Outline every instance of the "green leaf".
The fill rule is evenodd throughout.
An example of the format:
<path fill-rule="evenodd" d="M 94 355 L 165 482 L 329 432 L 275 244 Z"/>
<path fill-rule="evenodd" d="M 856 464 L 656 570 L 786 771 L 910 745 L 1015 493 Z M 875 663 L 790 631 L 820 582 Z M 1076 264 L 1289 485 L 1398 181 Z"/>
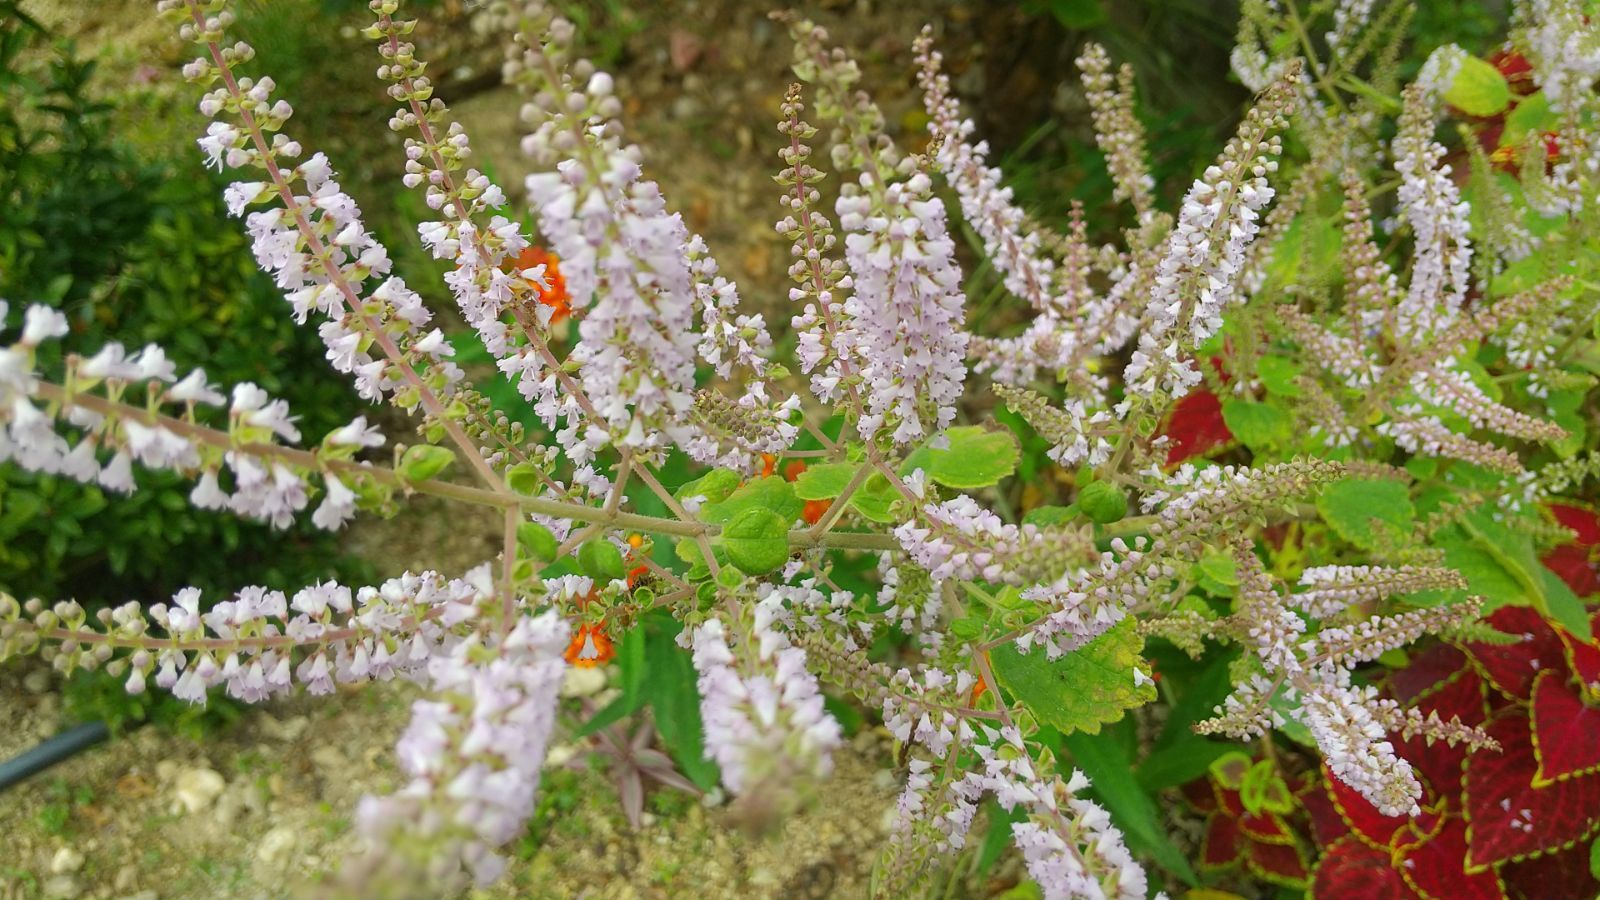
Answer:
<path fill-rule="evenodd" d="M 682 626 L 665 614 L 653 614 L 646 619 L 645 656 L 649 677 L 643 681 L 643 692 L 654 713 L 653 718 L 664 747 L 686 776 L 703 790 L 709 791 L 717 785 L 719 774 L 717 766 L 706 758 L 695 671 L 688 652 L 676 645 L 675 638 Z"/>
<path fill-rule="evenodd" d="M 1066 735 L 1078 731 L 1098 733 L 1102 725 L 1121 719 L 1125 711 L 1155 700 L 1156 690 L 1148 680 L 1136 684 L 1134 670 L 1143 663 L 1140 654 L 1144 642 L 1128 618 L 1084 646 L 1052 662 L 1041 647 L 1023 655 L 1010 642 L 992 651 L 991 659 L 998 682 L 1021 701 L 1040 721 L 1050 724 Z"/>
<path fill-rule="evenodd" d="M 1271 394 L 1295 399 L 1301 395 L 1301 389 L 1297 381 L 1302 369 L 1299 363 L 1286 357 L 1276 356 L 1264 356 L 1258 360 L 1256 372 L 1262 383 Z"/>
<path fill-rule="evenodd" d="M 1325 487 L 1315 503 L 1323 519 L 1345 540 L 1365 549 L 1374 549 L 1386 536 L 1390 539 L 1397 538 L 1411 527 L 1415 512 L 1405 485 L 1391 480 L 1344 478 Z"/>
<path fill-rule="evenodd" d="M 1268 759 L 1263 759 L 1254 764 L 1245 774 L 1240 791 L 1241 801 L 1249 812 L 1258 814 L 1263 811 L 1286 814 L 1292 811 L 1294 803 L 1292 795 L 1274 763 Z"/>
<path fill-rule="evenodd" d="M 1076 518 L 1078 510 L 1072 506 L 1045 505 L 1030 510 L 1023 516 L 1022 523 L 1044 528 L 1049 526 L 1070 523 Z"/>
<path fill-rule="evenodd" d="M 715 468 L 699 478 L 681 485 L 674 493 L 674 498 L 680 501 L 696 496 L 705 497 L 705 502 L 713 504 L 724 500 L 738 488 L 742 479 L 739 473 L 731 469 L 723 468 Z"/>
<path fill-rule="evenodd" d="M 580 570 L 601 585 L 626 577 L 626 570 L 621 553 L 611 541 L 603 537 L 596 537 L 584 542 L 578 552 L 577 559 Z"/>
<path fill-rule="evenodd" d="M 1110 481 L 1094 481 L 1083 487 L 1076 500 L 1077 506 L 1096 524 L 1109 524 L 1119 521 L 1127 514 L 1128 500 L 1126 493 Z"/>
<path fill-rule="evenodd" d="M 1145 853 L 1190 885 L 1197 885 L 1198 881 L 1185 856 L 1171 841 L 1155 804 L 1134 778 L 1130 759 L 1118 744 L 1107 735 L 1095 737 L 1082 733 L 1065 735 L 1062 742 L 1071 754 L 1075 765 L 1087 775 L 1092 785 L 1091 790 L 1100 798 L 1127 839 L 1131 849 Z"/>
<path fill-rule="evenodd" d="M 883 474 L 875 473 L 850 497 L 850 505 L 864 517 L 874 522 L 882 524 L 895 522 L 896 518 L 892 511 L 894 503 L 901 498 L 899 493 Z"/>
<path fill-rule="evenodd" d="M 840 462 L 838 463 L 826 463 L 810 466 L 797 477 L 793 484 L 796 495 L 803 500 L 824 500 L 836 498 L 842 493 L 852 479 L 857 468 L 856 464 Z"/>
<path fill-rule="evenodd" d="M 1260 448 L 1282 446 L 1292 439 L 1292 425 L 1290 417 L 1280 409 L 1269 404 L 1233 398 L 1229 398 L 1221 404 L 1223 419 L 1228 428 L 1240 441 L 1253 450 Z"/>
<path fill-rule="evenodd" d="M 751 509 L 766 509 L 780 516 L 784 523 L 793 522 L 802 512 L 804 503 L 795 493 L 793 485 L 777 475 L 750 480 L 719 502 L 709 503 L 701 508 L 699 516 L 702 520 L 711 523 L 728 523 L 742 512 Z"/>
<path fill-rule="evenodd" d="M 907 475 L 920 467 L 935 483 L 958 489 L 973 489 L 994 485 L 1015 471 L 1020 455 L 1020 449 L 1015 436 L 1008 431 L 989 431 L 980 426 L 958 426 L 946 430 L 942 436 L 948 440 L 947 448 L 934 450 L 925 444 L 909 455 L 899 468 L 900 474 Z"/>
<path fill-rule="evenodd" d="M 1540 134 L 1560 128 L 1560 118 L 1549 106 L 1548 98 L 1541 91 L 1520 99 L 1512 110 L 1506 115 L 1499 145 L 1521 150 L 1524 142 L 1530 133 Z"/>
<path fill-rule="evenodd" d="M 1590 848 L 1589 861 L 1589 867 L 1591 873 L 1595 879 L 1600 880 L 1600 838 L 1596 838 Z"/>
<path fill-rule="evenodd" d="M 505 472 L 505 479 L 508 487 L 519 494 L 526 496 L 535 496 L 540 493 L 543 481 L 541 470 L 532 463 L 523 462 L 510 467 Z"/>
<path fill-rule="evenodd" d="M 763 575 L 780 568 L 788 560 L 787 522 L 772 510 L 758 507 L 742 509 L 724 528 L 721 538 L 732 565 L 749 575 Z"/>
<path fill-rule="evenodd" d="M 540 523 L 528 521 L 518 524 L 517 535 L 518 543 L 527 558 L 543 562 L 553 562 L 559 545 L 551 530 Z"/>
<path fill-rule="evenodd" d="M 410 446 L 403 453 L 396 473 L 408 481 L 419 481 L 434 478 L 455 460 L 455 455 L 450 449 L 439 446 L 426 444 Z"/>
<path fill-rule="evenodd" d="M 1543 615 L 1559 623 L 1575 636 L 1585 641 L 1593 635 L 1583 604 L 1556 575 L 1540 563 L 1530 538 L 1492 519 L 1487 513 L 1477 512 L 1460 519 L 1460 529 L 1471 538 L 1472 546 L 1498 566 L 1505 578 L 1496 585 L 1498 595 L 1484 595 L 1497 605 L 1509 603 L 1531 606 Z M 1472 573 L 1463 570 L 1471 587 L 1476 588 Z M 1446 559 L 1451 559 L 1447 548 Z"/>
<path fill-rule="evenodd" d="M 1495 66 L 1477 57 L 1463 56 L 1453 82 L 1443 96 L 1449 104 L 1472 116 L 1488 117 L 1497 115 L 1506 109 L 1511 99 L 1510 88 L 1504 77 Z"/>
<path fill-rule="evenodd" d="M 1143 788 L 1151 793 L 1177 786 L 1204 775 L 1210 763 L 1224 754 L 1237 749 L 1238 745 L 1208 738 L 1194 733 L 1192 724 L 1212 715 L 1215 707 L 1221 704 L 1233 689 L 1230 655 L 1216 656 L 1200 674 L 1185 681 L 1152 750 L 1139 765 L 1136 775 Z"/>

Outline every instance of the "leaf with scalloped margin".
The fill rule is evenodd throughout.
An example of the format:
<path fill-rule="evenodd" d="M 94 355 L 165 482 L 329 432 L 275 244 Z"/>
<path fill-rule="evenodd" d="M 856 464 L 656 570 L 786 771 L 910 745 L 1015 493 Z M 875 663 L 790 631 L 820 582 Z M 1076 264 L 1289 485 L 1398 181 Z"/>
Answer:
<path fill-rule="evenodd" d="M 1250 870 L 1259 877 L 1273 883 L 1297 889 L 1305 886 L 1310 873 L 1310 867 L 1303 849 L 1298 842 L 1282 843 L 1267 843 L 1253 840 L 1247 847 L 1246 861 Z"/>
<path fill-rule="evenodd" d="M 1403 703 L 1411 704 L 1424 694 L 1441 688 L 1446 681 L 1457 675 L 1469 666 L 1466 655 L 1457 647 L 1444 643 L 1436 643 L 1412 654 L 1406 666 L 1391 672 L 1386 685 L 1389 693 Z"/>
<path fill-rule="evenodd" d="M 1533 781 L 1538 786 L 1600 771 L 1600 710 L 1587 706 L 1561 673 L 1552 670 L 1541 673 L 1534 686 L 1531 709 L 1532 735 L 1538 768 Z"/>
<path fill-rule="evenodd" d="M 1375 849 L 1352 837 L 1347 837 L 1335 843 L 1323 853 L 1313 873 L 1311 893 L 1314 900 L 1348 900 L 1355 897 L 1364 900 L 1411 900 L 1416 896 L 1391 865 L 1388 852 Z"/>
<path fill-rule="evenodd" d="M 1433 834 L 1423 840 L 1409 840 L 1399 834 L 1393 847 L 1393 863 L 1409 887 L 1425 897 L 1455 900 L 1505 900 L 1506 895 L 1498 873 L 1491 868 L 1469 873 L 1462 865 L 1466 854 L 1467 826 L 1458 816 L 1448 816 Z"/>
<path fill-rule="evenodd" d="M 1396 732 L 1389 737 L 1398 755 L 1410 762 L 1421 775 L 1426 787 L 1443 794 L 1452 795 L 1458 792 L 1463 766 L 1469 751 L 1464 744 L 1451 745 L 1436 741 L 1430 745 L 1422 734 L 1405 739 Z M 1481 725 L 1488 717 L 1483 681 L 1476 671 L 1468 667 L 1410 704 L 1425 715 L 1436 712 L 1445 723 L 1455 719 L 1469 726 Z"/>
<path fill-rule="evenodd" d="M 1322 773 L 1336 812 L 1357 839 L 1375 848 L 1388 848 L 1395 832 L 1407 824 L 1409 816 L 1385 816 L 1361 795 L 1338 779 L 1324 762 Z"/>
<path fill-rule="evenodd" d="M 1523 640 L 1516 644 L 1502 645 L 1468 642 L 1462 645 L 1491 685 L 1512 699 L 1527 700 L 1531 695 L 1533 683 L 1541 669 L 1559 665 L 1564 658 L 1563 647 L 1555 631 L 1538 612 L 1528 607 L 1508 606 L 1494 611 L 1486 621 L 1493 628 L 1506 634 L 1523 636 Z"/>
<path fill-rule="evenodd" d="M 1485 727 L 1489 735 L 1500 743 L 1503 752 L 1484 750 L 1469 754 L 1464 781 L 1464 806 L 1468 823 L 1467 862 L 1469 870 L 1489 866 L 1535 853 L 1560 850 L 1600 830 L 1600 774 L 1583 775 L 1537 788 L 1533 782 L 1538 767 L 1527 717 L 1513 709 Z"/>
<path fill-rule="evenodd" d="M 1584 641 L 1559 628 L 1557 633 L 1564 646 L 1568 666 L 1581 682 L 1581 690 L 1591 702 L 1600 702 L 1600 638 Z M 1592 629 L 1596 635 L 1600 635 L 1600 610 L 1591 614 Z"/>
<path fill-rule="evenodd" d="M 1527 900 L 1549 900 L 1553 898 L 1600 898 L 1600 882 L 1591 871 L 1591 848 L 1586 842 L 1581 842 L 1565 850 L 1503 865 L 1499 871 L 1512 894 Z"/>
<path fill-rule="evenodd" d="M 1042 647 L 1023 654 L 1010 642 L 991 651 L 991 660 L 997 680 L 1039 719 L 1066 734 L 1081 731 L 1097 735 L 1103 725 L 1120 720 L 1127 710 L 1147 704 L 1157 697 L 1152 681 L 1135 679 L 1134 670 L 1146 666 L 1140 655 L 1144 642 L 1129 617 L 1080 648 L 1051 661 Z"/>
<path fill-rule="evenodd" d="M 1238 861 L 1243 851 L 1245 838 L 1240 831 L 1237 819 L 1218 811 L 1208 818 L 1202 846 L 1200 864 L 1203 869 L 1214 869 L 1227 867 Z"/>

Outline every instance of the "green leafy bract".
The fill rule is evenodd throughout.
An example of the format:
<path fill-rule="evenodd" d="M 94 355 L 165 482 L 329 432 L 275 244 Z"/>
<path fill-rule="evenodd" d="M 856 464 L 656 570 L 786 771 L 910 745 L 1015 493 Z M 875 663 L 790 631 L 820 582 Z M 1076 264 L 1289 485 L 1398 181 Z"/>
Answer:
<path fill-rule="evenodd" d="M 455 454 L 448 448 L 433 445 L 423 444 L 408 447 L 403 453 L 396 471 L 404 479 L 410 481 L 418 481 L 430 479 L 438 475 L 455 460 Z"/>
<path fill-rule="evenodd" d="M 719 524 L 729 522 L 742 512 L 749 509 L 766 509 L 780 516 L 785 523 L 792 522 L 800 516 L 804 503 L 796 494 L 792 484 L 777 476 L 769 476 L 751 480 L 729 493 L 720 501 L 708 503 L 701 508 L 699 516 L 703 521 Z"/>
<path fill-rule="evenodd" d="M 722 533 L 722 541 L 732 565 L 748 575 L 762 575 L 778 569 L 787 561 L 789 553 L 786 521 L 770 509 L 751 507 L 742 510 L 726 525 Z"/>
<path fill-rule="evenodd" d="M 1121 719 L 1125 711 L 1153 701 L 1157 691 L 1148 679 L 1136 681 L 1135 669 L 1140 666 L 1143 640 L 1135 630 L 1133 620 L 1124 620 L 1081 648 L 1051 662 L 1042 648 L 1023 654 L 1010 643 L 995 649 L 990 656 L 999 684 L 1018 698 L 1038 719 L 1065 734 L 1076 732 L 1098 733 L 1102 725 Z"/>
<path fill-rule="evenodd" d="M 1391 480 L 1344 478 L 1325 487 L 1315 503 L 1321 516 L 1344 540 L 1366 549 L 1372 549 L 1385 540 L 1396 538 L 1411 526 L 1415 513 L 1405 485 Z"/>
<path fill-rule="evenodd" d="M 1009 431 L 990 431 L 978 426 L 958 426 L 946 430 L 942 435 L 949 441 L 945 449 L 931 449 L 927 444 L 912 452 L 900 466 L 900 474 L 908 474 L 920 467 L 936 483 L 956 489 L 973 489 L 991 486 L 1014 473 L 1020 456 L 1020 449 L 1016 439 Z"/>
<path fill-rule="evenodd" d="M 1293 438 L 1293 427 L 1289 415 L 1274 405 L 1246 400 L 1231 398 L 1222 402 L 1222 416 L 1227 427 L 1240 441 L 1253 450 L 1287 444 Z"/>
<path fill-rule="evenodd" d="M 1443 96 L 1448 103 L 1469 115 L 1481 117 L 1495 116 L 1505 110 L 1511 99 L 1510 87 L 1505 78 L 1495 66 L 1482 59 L 1463 54 L 1453 82 Z"/>

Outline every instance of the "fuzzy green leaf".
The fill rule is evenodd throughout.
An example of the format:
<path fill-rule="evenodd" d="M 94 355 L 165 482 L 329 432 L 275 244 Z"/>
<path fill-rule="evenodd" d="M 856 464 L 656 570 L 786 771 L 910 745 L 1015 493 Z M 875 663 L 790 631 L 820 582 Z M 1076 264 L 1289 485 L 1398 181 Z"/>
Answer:
<path fill-rule="evenodd" d="M 1260 448 L 1281 446 L 1291 440 L 1293 431 L 1290 417 L 1278 407 L 1269 404 L 1233 398 L 1223 401 L 1221 406 L 1223 419 L 1228 428 L 1240 441 L 1253 450 Z"/>
<path fill-rule="evenodd" d="M 921 467 L 935 483 L 958 489 L 977 489 L 995 484 L 1015 471 L 1020 455 L 1017 439 L 1008 431 L 989 431 L 979 426 L 961 426 L 948 429 L 942 435 L 948 439 L 948 447 L 936 450 L 924 445 L 908 456 L 898 469 L 903 475 Z"/>
<path fill-rule="evenodd" d="M 1505 78 L 1495 66 L 1480 58 L 1463 56 L 1453 82 L 1443 96 L 1448 103 L 1469 115 L 1481 117 L 1495 116 L 1505 110 L 1511 99 L 1510 87 Z"/>
<path fill-rule="evenodd" d="M 579 549 L 577 559 L 580 570 L 599 584 L 603 584 L 626 577 L 626 571 L 621 553 L 611 541 L 603 537 L 597 537 L 584 542 Z"/>
<path fill-rule="evenodd" d="M 1008 643 L 992 651 L 991 658 L 997 680 L 1043 722 L 1050 724 L 1066 735 L 1077 731 L 1098 734 L 1102 725 L 1121 719 L 1125 711 L 1153 701 L 1157 691 L 1148 680 L 1136 684 L 1134 670 L 1143 664 L 1140 654 L 1144 643 L 1129 618 L 1082 647 L 1052 662 L 1041 647 L 1024 654 Z"/>
<path fill-rule="evenodd" d="M 740 511 L 725 527 L 722 533 L 722 542 L 733 566 L 749 575 L 762 575 L 778 569 L 788 560 L 787 522 L 771 509 L 752 507 Z"/>
<path fill-rule="evenodd" d="M 418 481 L 430 479 L 442 473 L 455 459 L 454 453 L 446 447 L 425 444 L 408 447 L 403 453 L 396 471 L 406 481 Z"/>
<path fill-rule="evenodd" d="M 1364 549 L 1372 549 L 1386 537 L 1394 539 L 1411 527 L 1415 514 L 1406 486 L 1396 481 L 1368 479 L 1346 478 L 1326 486 L 1315 503 L 1322 517 L 1342 538 Z"/>
<path fill-rule="evenodd" d="M 704 521 L 712 523 L 727 523 L 743 512 L 750 509 L 766 509 L 780 516 L 785 523 L 792 522 L 802 513 L 804 502 L 796 495 L 793 485 L 781 477 L 769 476 L 751 480 L 730 493 L 722 501 L 709 503 L 702 507 L 699 516 Z"/>
<path fill-rule="evenodd" d="M 840 462 L 812 465 L 798 475 L 793 484 L 796 495 L 803 500 L 824 500 L 836 498 L 842 493 L 852 479 L 857 468 L 856 464 Z"/>

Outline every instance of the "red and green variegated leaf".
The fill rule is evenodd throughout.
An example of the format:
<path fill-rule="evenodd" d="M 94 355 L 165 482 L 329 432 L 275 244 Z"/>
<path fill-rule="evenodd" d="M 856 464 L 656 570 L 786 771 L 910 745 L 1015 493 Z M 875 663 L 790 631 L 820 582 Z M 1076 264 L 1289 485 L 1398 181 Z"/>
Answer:
<path fill-rule="evenodd" d="M 1174 465 L 1194 456 L 1204 455 L 1212 450 L 1233 443 L 1234 437 L 1223 417 L 1220 399 L 1210 390 L 1200 389 L 1186 395 L 1175 404 L 1163 432 L 1169 438 L 1167 464 Z"/>
<path fill-rule="evenodd" d="M 1181 785 L 1180 792 L 1183 797 L 1195 811 L 1203 814 L 1212 812 L 1218 808 L 1218 804 L 1215 791 L 1209 778 L 1201 777 Z"/>
<path fill-rule="evenodd" d="M 1237 819 L 1219 812 L 1211 815 L 1207 820 L 1201 855 L 1201 867 L 1210 869 L 1226 867 L 1238 861 L 1244 849 L 1245 839 L 1239 829 Z"/>
<path fill-rule="evenodd" d="M 1581 690 L 1590 701 L 1600 700 L 1600 610 L 1591 614 L 1591 631 L 1597 636 L 1593 640 L 1583 641 L 1564 629 L 1556 629 L 1563 644 L 1568 665 L 1581 682 Z"/>
<path fill-rule="evenodd" d="M 1408 816 L 1385 816 L 1357 792 L 1335 777 L 1324 762 L 1323 774 L 1329 795 L 1332 799 L 1337 813 L 1358 839 L 1375 848 L 1388 848 L 1395 832 L 1409 822 Z"/>
<path fill-rule="evenodd" d="M 1579 597 L 1588 597 L 1600 592 L 1600 570 L 1591 554 L 1591 548 L 1570 542 L 1553 548 L 1540 557 L 1541 563 L 1553 572 Z"/>
<path fill-rule="evenodd" d="M 1240 830 L 1253 841 L 1278 844 L 1293 843 L 1296 839 L 1294 833 L 1282 817 L 1274 813 L 1263 812 L 1259 814 L 1246 813 L 1239 818 Z"/>
<path fill-rule="evenodd" d="M 1296 795 L 1298 802 L 1308 815 L 1312 839 L 1320 847 L 1330 847 L 1353 834 L 1350 827 L 1340 815 L 1323 778 L 1315 775 Z"/>
<path fill-rule="evenodd" d="M 1303 889 L 1310 874 L 1310 866 L 1303 849 L 1297 841 L 1282 844 L 1250 841 L 1246 849 L 1246 862 L 1249 869 L 1259 877 L 1277 884 Z"/>
<path fill-rule="evenodd" d="M 1470 873 L 1462 866 L 1466 851 L 1467 827 L 1462 819 L 1452 816 L 1446 818 L 1436 833 L 1426 840 L 1396 840 L 1392 856 L 1393 864 L 1408 885 L 1426 900 L 1505 900 L 1506 892 L 1498 874 L 1492 868 Z"/>
<path fill-rule="evenodd" d="M 1575 536 L 1572 543 L 1586 547 L 1600 545 L 1600 515 L 1590 508 L 1570 502 L 1552 502 L 1547 504 L 1547 508 L 1558 523 L 1574 532 Z"/>
<path fill-rule="evenodd" d="M 1464 807 L 1468 824 L 1468 869 L 1475 870 L 1534 854 L 1560 850 L 1600 830 L 1600 774 L 1582 775 L 1537 788 L 1533 782 L 1538 768 L 1528 718 L 1513 709 L 1487 724 L 1486 731 L 1501 745 L 1501 752 L 1482 750 L 1469 755 L 1466 766 Z"/>
<path fill-rule="evenodd" d="M 1213 782 L 1219 810 L 1225 814 L 1236 819 L 1245 815 L 1246 811 L 1239 791 Z"/>
<path fill-rule="evenodd" d="M 1415 653 L 1405 667 L 1392 672 L 1387 683 L 1388 693 L 1404 704 L 1411 704 L 1425 694 L 1438 689 L 1448 680 L 1469 668 L 1467 657 L 1459 648 L 1445 643 L 1437 643 Z"/>
<path fill-rule="evenodd" d="M 1563 675 L 1555 671 L 1545 671 L 1535 683 L 1530 719 L 1533 747 L 1538 766 L 1534 779 L 1535 786 L 1542 787 L 1551 783 L 1600 771 L 1600 710 L 1587 705 Z"/>
<path fill-rule="evenodd" d="M 1591 849 L 1585 842 L 1562 851 L 1504 865 L 1500 871 L 1509 893 L 1519 900 L 1593 900 L 1600 895 L 1600 881 L 1595 878 L 1591 869 Z"/>
<path fill-rule="evenodd" d="M 1314 873 L 1311 892 L 1313 900 L 1349 900 L 1355 898 L 1378 900 L 1412 900 L 1416 895 L 1392 866 L 1388 852 L 1375 849 L 1352 837 L 1347 837 L 1333 845 L 1321 856 Z"/>
<path fill-rule="evenodd" d="M 1425 736 L 1419 734 L 1407 739 L 1393 733 L 1390 737 L 1398 754 L 1410 762 L 1421 775 L 1426 786 L 1439 795 L 1450 797 L 1458 793 L 1462 768 L 1468 751 L 1464 745 L 1450 746 L 1442 742 L 1429 743 Z M 1437 713 L 1444 722 L 1458 719 L 1464 724 L 1474 726 L 1483 724 L 1488 715 L 1482 678 L 1473 670 L 1467 669 L 1451 677 L 1414 704 L 1421 713 Z"/>
<path fill-rule="evenodd" d="M 1525 701 L 1530 698 L 1533 682 L 1541 669 L 1562 665 L 1565 657 L 1563 646 L 1555 631 L 1538 612 L 1528 607 L 1507 606 L 1497 610 L 1486 620 L 1489 625 L 1506 634 L 1522 637 L 1517 643 L 1505 645 L 1468 643 L 1464 647 L 1492 686 L 1511 698 Z"/>

